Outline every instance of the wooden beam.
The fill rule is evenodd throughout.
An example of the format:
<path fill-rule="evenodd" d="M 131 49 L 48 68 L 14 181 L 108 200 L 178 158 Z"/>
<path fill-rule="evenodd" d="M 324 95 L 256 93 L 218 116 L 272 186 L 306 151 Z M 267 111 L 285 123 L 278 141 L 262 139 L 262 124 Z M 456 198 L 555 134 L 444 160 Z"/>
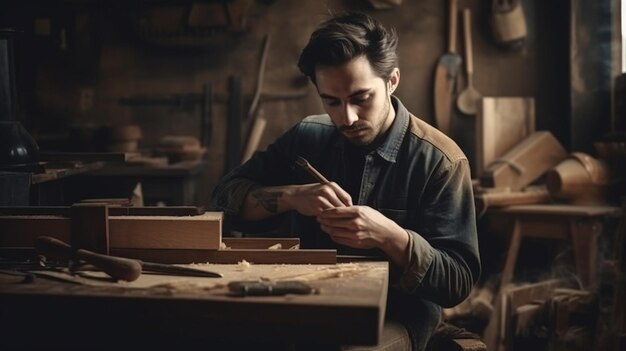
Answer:
<path fill-rule="evenodd" d="M 223 238 L 222 241 L 228 248 L 233 249 L 266 249 L 279 243 L 282 249 L 289 249 L 295 246 L 300 244 L 300 238 Z"/>
<path fill-rule="evenodd" d="M 336 254 L 336 250 L 319 250 L 315 249 L 287 250 L 234 249 L 222 250 L 167 249 L 116 249 L 112 248 L 111 252 L 113 255 L 144 260 L 154 262 L 177 264 L 202 263 L 227 264 L 236 264 L 244 260 L 250 263 L 259 264 L 335 264 L 337 261 Z"/>
<path fill-rule="evenodd" d="M 156 249 L 160 248 L 177 249 L 220 249 L 223 212 L 207 212 L 201 215 L 181 217 L 169 216 L 109 216 L 109 240 L 110 248 L 148 248 Z M 69 217 L 57 216 L 0 216 L 0 247 L 32 247 L 38 236 L 45 235 L 50 236 L 66 242 L 71 242 L 71 234 L 72 221 Z"/>

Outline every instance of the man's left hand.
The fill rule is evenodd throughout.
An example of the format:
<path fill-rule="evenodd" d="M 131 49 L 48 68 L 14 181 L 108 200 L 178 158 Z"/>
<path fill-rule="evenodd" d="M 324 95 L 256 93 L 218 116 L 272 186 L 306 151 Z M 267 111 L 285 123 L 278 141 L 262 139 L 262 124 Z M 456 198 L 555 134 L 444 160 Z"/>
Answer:
<path fill-rule="evenodd" d="M 325 210 L 318 215 L 317 219 L 320 224 L 323 231 L 329 234 L 334 241 L 340 244 L 360 249 L 379 248 L 384 250 L 384 246 L 390 242 L 407 235 L 403 228 L 393 221 L 378 211 L 368 206 L 351 206 L 347 207 L 336 207 Z"/>

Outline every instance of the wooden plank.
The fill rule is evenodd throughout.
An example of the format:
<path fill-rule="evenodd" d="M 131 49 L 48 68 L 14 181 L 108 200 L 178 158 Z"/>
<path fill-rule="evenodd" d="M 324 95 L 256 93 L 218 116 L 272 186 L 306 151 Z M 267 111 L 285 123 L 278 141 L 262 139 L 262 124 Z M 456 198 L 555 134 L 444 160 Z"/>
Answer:
<path fill-rule="evenodd" d="M 228 248 L 233 249 L 266 249 L 273 245 L 280 244 L 282 249 L 289 249 L 295 246 L 300 244 L 300 238 L 223 238 L 222 241 Z"/>
<path fill-rule="evenodd" d="M 134 207 L 123 207 L 111 206 L 109 209 L 109 215 L 114 216 L 134 215 L 135 216 L 190 216 L 203 214 L 205 211 L 203 208 L 194 206 L 170 206 L 164 207 L 156 206 Z M 17 207 L 0 207 L 0 215 L 20 216 L 33 215 L 71 216 L 71 206 L 19 206 Z"/>
<path fill-rule="evenodd" d="M 54 165 L 47 164 L 44 172 L 32 174 L 32 184 L 37 184 L 49 181 L 60 179 L 66 177 L 85 173 L 89 174 L 89 171 L 94 171 L 102 168 L 105 163 L 101 161 L 93 161 L 95 162 L 83 163 L 78 163 L 66 168 L 62 168 L 58 165 L 52 166 Z"/>
<path fill-rule="evenodd" d="M 498 207 L 525 204 L 534 204 L 538 203 L 549 202 L 551 198 L 546 186 L 542 185 L 543 186 L 531 186 L 527 187 L 522 191 L 493 191 L 476 194 L 475 201 L 477 213 L 481 215 L 485 213 L 488 207 Z"/>
<path fill-rule="evenodd" d="M 33 247 L 38 236 L 45 235 L 51 236 L 65 242 L 70 242 L 71 238 L 71 219 L 67 217 L 57 216 L 33 215 L 35 216 L 0 216 L 0 246 L 5 247 Z"/>
<path fill-rule="evenodd" d="M 110 216 L 110 230 L 111 236 L 110 240 L 112 248 L 142 248 L 146 249 L 155 248 L 177 248 L 220 249 L 223 213 L 219 212 L 207 212 L 201 215 L 185 217 L 161 216 Z"/>
<path fill-rule="evenodd" d="M 201 215 L 184 217 L 164 216 L 109 216 L 109 242 L 110 248 L 160 248 L 183 249 L 220 249 L 223 212 L 207 212 Z M 47 235 L 67 242 L 71 241 L 71 219 L 63 216 L 0 216 L 0 246 L 7 247 L 32 247 L 37 237 L 43 235 Z"/>
<path fill-rule="evenodd" d="M 526 97 L 483 97 L 478 105 L 477 119 L 476 138 L 477 149 L 476 153 L 477 169 L 477 175 L 481 176 L 484 170 L 495 160 L 502 156 L 535 131 L 535 109 L 534 98 Z"/>
<path fill-rule="evenodd" d="M 40 160 L 45 161 L 74 161 L 91 162 L 95 161 L 114 162 L 124 162 L 137 153 L 111 152 L 95 152 L 91 153 L 87 152 L 44 152 L 40 154 Z"/>
<path fill-rule="evenodd" d="M 603 206 L 582 206 L 568 205 L 538 204 L 536 205 L 524 205 L 512 206 L 499 209 L 490 210 L 490 212 L 496 214 L 500 213 L 515 214 L 527 214 L 569 216 L 591 217 L 600 216 L 614 217 L 617 218 L 621 216 L 622 212 L 619 207 Z"/>
<path fill-rule="evenodd" d="M 215 250 L 185 249 L 143 249 L 111 248 L 111 254 L 113 255 L 144 260 L 154 262 L 176 264 L 202 263 L 225 264 L 236 264 L 244 260 L 250 263 L 259 264 L 332 264 L 337 263 L 336 250 L 315 249 L 281 250 L 241 249 Z"/>

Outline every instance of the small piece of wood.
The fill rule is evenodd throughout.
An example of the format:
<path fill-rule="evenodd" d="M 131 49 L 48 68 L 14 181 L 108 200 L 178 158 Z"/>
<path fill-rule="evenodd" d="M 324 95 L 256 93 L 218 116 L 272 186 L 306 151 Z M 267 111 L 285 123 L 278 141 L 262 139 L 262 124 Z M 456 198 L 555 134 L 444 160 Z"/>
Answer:
<path fill-rule="evenodd" d="M 502 188 L 507 188 L 515 191 L 520 190 L 531 183 L 561 161 L 567 157 L 567 152 L 554 136 L 550 132 L 544 131 L 534 133 L 497 160 L 491 163 L 491 165 L 486 169 L 481 178 L 481 185 L 485 187 Z"/>
<path fill-rule="evenodd" d="M 486 347 L 485 343 L 480 340 L 476 339 L 453 339 L 452 341 L 455 346 L 454 351 L 487 351 L 487 347 Z"/>
<path fill-rule="evenodd" d="M 476 174 L 480 177 L 487 167 L 495 160 L 502 156 L 535 131 L 535 106 L 533 98 L 525 97 L 483 97 L 478 104 L 476 136 L 476 159 L 477 163 Z"/>
<path fill-rule="evenodd" d="M 476 212 L 480 215 L 484 214 L 488 207 L 508 206 L 513 205 L 529 204 L 544 203 L 550 201 L 551 197 L 546 186 L 530 186 L 521 191 L 512 191 L 504 190 L 484 193 L 475 195 Z"/>
<path fill-rule="evenodd" d="M 223 214 L 219 212 L 207 212 L 201 215 L 185 217 L 159 216 L 110 216 L 110 221 L 111 247 L 122 248 L 140 248 L 144 249 L 175 248 L 182 249 L 186 248 L 209 249 L 219 249 L 221 243 Z"/>

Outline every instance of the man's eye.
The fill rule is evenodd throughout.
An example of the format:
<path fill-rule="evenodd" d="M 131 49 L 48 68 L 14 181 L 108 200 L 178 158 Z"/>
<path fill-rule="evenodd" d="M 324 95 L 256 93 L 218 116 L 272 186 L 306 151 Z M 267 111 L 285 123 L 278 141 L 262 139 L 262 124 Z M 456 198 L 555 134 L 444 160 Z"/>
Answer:
<path fill-rule="evenodd" d="M 337 106 L 341 103 L 337 100 L 332 100 L 329 99 L 325 100 L 326 105 L 331 106 Z"/>
<path fill-rule="evenodd" d="M 372 95 L 370 94 L 366 94 L 368 95 L 357 96 L 359 97 L 354 97 L 352 100 L 353 103 L 357 104 L 361 104 L 366 102 L 369 101 Z"/>

